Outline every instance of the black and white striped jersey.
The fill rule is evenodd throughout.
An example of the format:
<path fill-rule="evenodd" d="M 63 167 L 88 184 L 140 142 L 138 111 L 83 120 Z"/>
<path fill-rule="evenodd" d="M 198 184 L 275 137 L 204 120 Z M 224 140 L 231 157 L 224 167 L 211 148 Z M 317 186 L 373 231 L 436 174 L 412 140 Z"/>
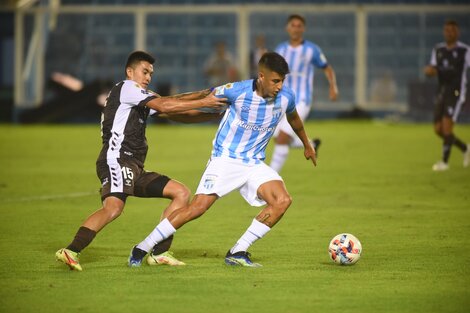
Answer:
<path fill-rule="evenodd" d="M 438 80 L 440 89 L 444 88 L 448 92 L 453 93 L 457 96 L 461 95 L 461 96 L 465 97 L 467 79 L 466 75 L 467 69 L 470 65 L 470 47 L 458 41 L 456 45 L 453 49 L 448 49 L 445 43 L 440 43 L 436 45 L 432 52 L 430 65 L 436 67 L 438 74 Z"/>
<path fill-rule="evenodd" d="M 107 99 L 106 104 L 102 112 L 101 125 L 102 140 L 103 146 L 97 161 L 105 161 L 109 159 L 115 159 L 123 157 L 131 157 L 136 159 L 144 164 L 148 148 L 145 132 L 146 128 L 146 122 L 148 115 L 155 111 L 150 109 L 145 105 L 150 101 L 158 96 L 140 87 L 136 82 L 129 80 L 125 80 L 115 85 L 110 92 Z"/>

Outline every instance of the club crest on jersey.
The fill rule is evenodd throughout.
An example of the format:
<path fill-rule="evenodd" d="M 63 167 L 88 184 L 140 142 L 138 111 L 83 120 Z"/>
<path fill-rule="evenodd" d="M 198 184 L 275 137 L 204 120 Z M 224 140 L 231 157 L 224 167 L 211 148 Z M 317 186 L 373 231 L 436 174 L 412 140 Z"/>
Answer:
<path fill-rule="evenodd" d="M 217 175 L 207 175 L 204 181 L 204 188 L 208 190 L 212 189 L 214 186 L 217 179 Z"/>
<path fill-rule="evenodd" d="M 250 111 L 250 107 L 248 106 L 242 106 L 241 109 L 242 112 L 249 112 Z"/>

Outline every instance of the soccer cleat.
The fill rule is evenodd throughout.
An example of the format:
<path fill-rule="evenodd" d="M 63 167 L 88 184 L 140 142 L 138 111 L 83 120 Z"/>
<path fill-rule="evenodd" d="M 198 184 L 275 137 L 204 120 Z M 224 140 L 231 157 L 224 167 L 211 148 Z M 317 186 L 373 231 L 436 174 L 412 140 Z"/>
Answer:
<path fill-rule="evenodd" d="M 253 267 L 262 267 L 262 265 L 258 263 L 253 263 L 250 258 L 251 254 L 246 251 L 240 251 L 232 254 L 229 249 L 225 257 L 225 263 L 228 265 L 234 266 Z"/>
<path fill-rule="evenodd" d="M 151 252 L 147 258 L 147 264 L 152 265 L 164 265 L 166 264 L 172 266 L 181 266 L 186 265 L 184 262 L 180 261 L 174 257 L 172 252 L 168 251 L 165 252 L 158 255 L 154 255 Z"/>
<path fill-rule="evenodd" d="M 61 248 L 63 249 L 58 250 L 55 255 L 56 256 L 56 260 L 62 262 L 68 266 L 71 270 L 82 271 L 82 267 L 79 263 L 79 253 L 71 251 L 71 250 L 65 248 Z"/>
<path fill-rule="evenodd" d="M 142 264 L 143 258 L 144 257 L 140 258 L 134 255 L 138 254 L 133 251 L 138 249 L 135 245 L 131 250 L 128 260 L 128 266 L 131 267 L 140 267 Z M 141 250 L 142 252 L 145 252 L 143 251 Z"/>
<path fill-rule="evenodd" d="M 470 164 L 470 144 L 467 144 L 467 150 L 464 152 L 463 167 L 468 167 Z"/>
<path fill-rule="evenodd" d="M 442 161 L 439 161 L 433 165 L 432 168 L 433 171 L 445 171 L 449 169 L 449 165 L 446 163 Z"/>

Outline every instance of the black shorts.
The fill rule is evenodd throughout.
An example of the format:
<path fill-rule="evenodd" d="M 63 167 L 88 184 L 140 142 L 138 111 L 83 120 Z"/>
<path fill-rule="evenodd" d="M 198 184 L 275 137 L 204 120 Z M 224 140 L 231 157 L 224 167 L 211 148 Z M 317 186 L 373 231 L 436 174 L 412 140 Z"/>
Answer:
<path fill-rule="evenodd" d="M 441 88 L 436 98 L 435 108 L 434 113 L 434 122 L 440 121 L 444 117 L 448 117 L 452 119 L 456 122 L 462 106 L 465 100 L 460 94 L 458 90 L 454 90 L 443 88 Z"/>
<path fill-rule="evenodd" d="M 110 160 L 97 162 L 96 167 L 97 175 L 101 183 L 101 199 L 103 200 L 109 196 L 114 196 L 124 201 L 126 200 L 127 196 L 146 197 L 155 197 L 159 198 L 163 197 L 163 189 L 171 179 L 167 176 L 154 172 L 149 172 L 145 171 L 139 162 L 131 158 L 125 159 L 121 158 Z"/>

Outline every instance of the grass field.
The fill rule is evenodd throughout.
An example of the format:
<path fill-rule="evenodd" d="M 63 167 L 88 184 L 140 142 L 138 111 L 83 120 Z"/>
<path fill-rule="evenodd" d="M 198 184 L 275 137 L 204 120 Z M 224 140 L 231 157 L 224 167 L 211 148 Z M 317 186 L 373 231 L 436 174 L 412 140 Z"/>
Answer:
<path fill-rule="evenodd" d="M 247 205 L 237 192 L 219 200 L 204 217 L 186 225 L 177 232 L 172 250 L 189 265 L 181 268 L 145 266 L 136 270 L 125 267 L 129 249 L 153 229 L 167 200 L 129 198 L 123 215 L 101 232 L 80 257 L 84 272 L 73 272 L 54 260 L 54 252 L 69 243 L 81 222 L 100 205 L 94 162 L 100 147 L 99 126 L 0 126 L 0 312 L 254 312 L 467 312 L 470 305 L 470 249 L 466 246 L 470 235 L 470 168 L 462 169 L 462 154 L 454 148 L 451 158 L 451 171 L 434 174 L 429 168 L 440 156 L 440 144 L 429 125 L 326 121 L 306 124 L 309 134 L 321 136 L 323 140 L 317 169 L 303 159 L 302 150 L 293 150 L 282 174 L 294 201 L 284 218 L 270 233 L 251 248 L 254 261 L 262 263 L 265 267 L 254 269 L 226 267 L 222 257 L 245 230 L 259 210 Z M 185 183 L 194 191 L 209 155 L 215 126 L 150 126 L 147 131 L 150 148 L 146 168 L 159 171 Z M 341 231 L 355 234 L 363 243 L 363 256 L 356 265 L 348 267 L 335 266 L 328 258 L 327 247 L 330 239 Z M 470 141 L 470 126 L 458 126 L 456 131 L 466 142 Z"/>

